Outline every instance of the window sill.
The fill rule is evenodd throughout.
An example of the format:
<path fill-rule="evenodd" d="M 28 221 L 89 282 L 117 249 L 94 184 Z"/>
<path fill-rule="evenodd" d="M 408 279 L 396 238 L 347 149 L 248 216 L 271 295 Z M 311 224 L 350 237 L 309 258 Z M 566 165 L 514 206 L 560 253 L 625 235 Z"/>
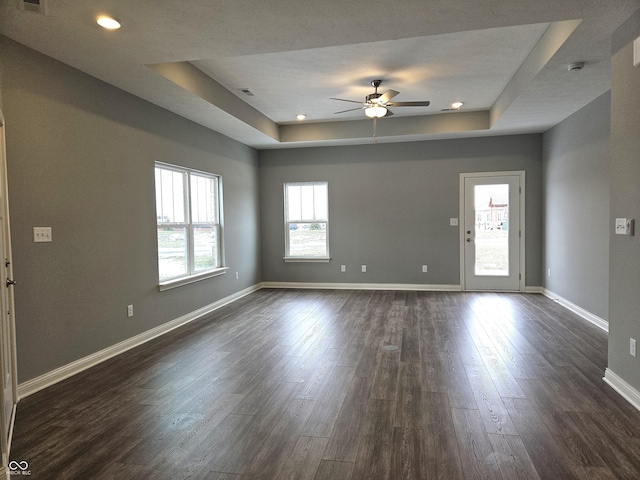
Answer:
<path fill-rule="evenodd" d="M 327 263 L 332 259 L 329 257 L 284 257 L 284 261 L 287 262 L 296 262 L 301 263 L 299 262 L 320 263 Z"/>
<path fill-rule="evenodd" d="M 229 267 L 222 267 L 186 277 L 182 277 L 175 279 L 168 280 L 159 284 L 159 290 L 163 291 L 171 289 L 206 279 L 218 276 L 225 274 Z"/>

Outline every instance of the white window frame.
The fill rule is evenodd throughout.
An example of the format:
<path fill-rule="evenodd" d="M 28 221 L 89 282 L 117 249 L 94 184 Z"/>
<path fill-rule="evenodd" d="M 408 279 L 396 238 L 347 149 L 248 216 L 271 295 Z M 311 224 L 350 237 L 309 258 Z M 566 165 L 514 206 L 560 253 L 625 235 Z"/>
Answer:
<path fill-rule="evenodd" d="M 184 222 L 159 222 L 158 219 L 165 217 L 162 212 L 156 211 L 156 241 L 158 241 L 158 227 L 184 228 L 186 232 L 187 248 L 187 273 L 182 275 L 161 280 L 159 278 L 159 289 L 162 291 L 224 274 L 229 268 L 225 266 L 223 216 L 223 205 L 222 176 L 184 167 L 159 162 L 155 162 L 154 173 L 154 184 L 155 180 L 156 169 L 166 170 L 179 173 L 183 175 L 184 215 Z M 191 196 L 190 192 L 191 186 L 191 175 L 212 179 L 216 181 L 217 193 L 216 198 L 217 216 L 218 222 L 192 223 Z M 196 271 L 195 265 L 194 238 L 194 231 L 200 227 L 212 227 L 216 230 L 218 242 L 217 261 L 218 266 L 211 269 Z M 157 257 L 159 262 L 160 247 L 158 243 Z M 155 188 L 159 188 L 156 183 Z"/>
<path fill-rule="evenodd" d="M 284 188 L 284 218 L 285 240 L 285 251 L 284 262 L 330 262 L 329 247 L 329 217 L 328 192 L 327 195 L 327 213 L 326 218 L 314 218 L 306 219 L 302 218 L 296 219 L 288 219 L 289 209 L 288 186 L 311 186 L 322 185 L 326 186 L 328 191 L 328 181 L 314 181 L 312 182 L 285 182 L 283 186 Z M 290 224 L 304 223 L 320 223 L 325 225 L 326 239 L 326 254 L 322 256 L 294 256 L 290 255 Z M 316 216 L 314 207 L 314 217 Z"/>

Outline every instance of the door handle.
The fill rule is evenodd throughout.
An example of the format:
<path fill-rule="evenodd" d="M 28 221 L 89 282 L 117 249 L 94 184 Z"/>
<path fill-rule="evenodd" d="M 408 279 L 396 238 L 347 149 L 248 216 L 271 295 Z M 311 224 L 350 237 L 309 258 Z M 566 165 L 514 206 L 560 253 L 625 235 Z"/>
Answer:
<path fill-rule="evenodd" d="M 14 285 L 16 285 L 16 283 L 15 281 L 8 278 L 6 280 L 6 286 L 8 287 Z"/>

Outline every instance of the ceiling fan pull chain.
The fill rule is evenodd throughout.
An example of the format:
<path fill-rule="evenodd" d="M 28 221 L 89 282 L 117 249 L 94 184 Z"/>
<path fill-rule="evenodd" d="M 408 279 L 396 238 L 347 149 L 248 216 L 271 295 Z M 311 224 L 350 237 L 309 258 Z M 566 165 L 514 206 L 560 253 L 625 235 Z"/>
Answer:
<path fill-rule="evenodd" d="M 375 144 L 377 144 L 377 118 L 374 117 L 373 120 L 373 139 Z"/>

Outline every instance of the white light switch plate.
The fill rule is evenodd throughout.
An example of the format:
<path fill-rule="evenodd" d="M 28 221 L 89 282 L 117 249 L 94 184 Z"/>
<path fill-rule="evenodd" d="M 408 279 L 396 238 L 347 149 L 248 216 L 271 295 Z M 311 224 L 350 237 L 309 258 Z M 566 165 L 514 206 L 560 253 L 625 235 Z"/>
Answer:
<path fill-rule="evenodd" d="M 619 235 L 634 236 L 634 219 L 622 218 L 615 218 L 615 234 Z"/>
<path fill-rule="evenodd" d="M 35 243 L 48 242 L 52 242 L 52 231 L 51 227 L 33 227 L 34 241 Z"/>

